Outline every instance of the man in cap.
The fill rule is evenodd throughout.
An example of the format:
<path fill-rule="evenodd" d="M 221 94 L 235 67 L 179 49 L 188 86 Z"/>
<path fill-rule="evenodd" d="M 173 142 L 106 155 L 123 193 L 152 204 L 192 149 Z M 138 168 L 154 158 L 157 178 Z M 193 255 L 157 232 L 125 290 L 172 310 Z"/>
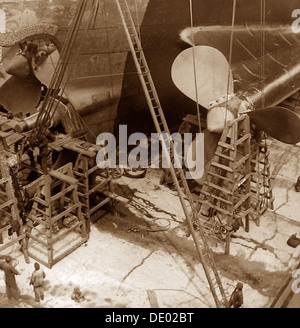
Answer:
<path fill-rule="evenodd" d="M 40 267 L 39 263 L 35 262 L 34 265 L 35 270 L 32 274 L 31 279 L 29 283 L 31 285 L 33 285 L 35 296 L 35 301 L 38 302 L 39 302 L 44 299 L 44 279 L 46 275 L 45 273 Z"/>

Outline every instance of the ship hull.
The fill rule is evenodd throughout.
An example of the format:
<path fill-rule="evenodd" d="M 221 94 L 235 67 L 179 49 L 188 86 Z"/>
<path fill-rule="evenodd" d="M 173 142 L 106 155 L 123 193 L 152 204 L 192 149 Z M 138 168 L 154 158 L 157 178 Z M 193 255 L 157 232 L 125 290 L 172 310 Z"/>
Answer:
<path fill-rule="evenodd" d="M 66 91 L 71 102 L 83 118 L 89 130 L 91 139 L 95 138 L 101 132 L 116 132 L 118 124 L 128 124 L 128 133 L 137 132 L 150 133 L 154 131 L 154 127 L 133 61 L 115 2 L 111 0 L 101 0 L 95 13 L 86 12 L 82 25 L 89 24 L 89 29 L 84 39 L 83 45 L 72 72 L 72 77 Z M 193 26 L 230 26 L 232 21 L 232 0 L 194 1 L 192 8 L 186 0 L 128 0 L 135 21 L 141 35 L 142 46 L 165 114 L 170 127 L 176 129 L 186 114 L 197 114 L 196 103 L 189 99 L 176 88 L 171 77 L 171 67 L 174 60 L 182 50 L 190 46 L 180 38 L 180 33 L 185 29 Z M 40 23 L 56 24 L 59 30 L 55 36 L 59 44 L 64 43 L 78 0 L 54 0 L 18 1 L 1 2 L 1 9 L 6 15 L 6 31 L 13 31 L 19 30 L 29 25 Z M 298 1 L 285 1 L 271 0 L 266 3 L 266 24 L 277 25 L 291 25 L 296 19 L 292 17 L 292 13 L 298 5 Z M 261 24 L 262 10 L 260 0 L 245 2 L 238 0 L 236 9 L 235 24 L 247 28 L 253 24 Z M 224 44 L 220 48 L 229 49 L 229 40 L 224 38 Z M 4 82 L 7 77 L 2 66 L 1 71 L 4 77 L 0 82 Z M 3 48 L 4 58 L 9 49 Z M 201 108 L 202 115 L 206 116 L 206 110 Z M 79 39 L 83 32 L 83 28 L 79 33 Z M 228 53 L 223 54 L 228 57 Z"/>

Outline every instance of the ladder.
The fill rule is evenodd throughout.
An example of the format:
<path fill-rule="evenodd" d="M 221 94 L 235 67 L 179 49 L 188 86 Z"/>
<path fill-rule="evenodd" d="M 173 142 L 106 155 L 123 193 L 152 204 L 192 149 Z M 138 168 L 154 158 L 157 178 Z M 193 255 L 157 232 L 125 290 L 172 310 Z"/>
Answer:
<path fill-rule="evenodd" d="M 252 206 L 253 210 L 251 213 L 251 217 L 258 227 L 260 224 L 260 216 L 269 208 L 274 211 L 273 181 L 273 177 L 270 171 L 269 155 L 270 151 L 268 149 L 267 145 L 263 140 L 259 141 L 255 140 L 253 146 L 253 156 L 251 161 L 252 169 L 251 187 L 252 195 Z"/>
<path fill-rule="evenodd" d="M 27 190 L 35 191 L 34 201 L 30 215 L 28 219 L 26 230 L 27 247 L 29 256 L 49 268 L 64 258 L 87 241 L 86 225 L 81 210 L 77 189 L 78 180 L 74 178 L 72 163 L 69 163 L 56 170 L 50 170 L 48 175 L 43 175 L 26 186 Z"/>
<path fill-rule="evenodd" d="M 18 201 L 16 197 L 13 182 L 12 173 L 18 163 L 17 155 L 6 150 L 1 150 L 0 153 L 0 219 L 0 245 L 0 252 L 18 242 L 21 246 L 21 250 L 24 256 L 26 263 L 29 263 L 29 258 L 25 243 L 26 234 L 24 230 L 23 221 L 20 216 L 20 212 L 18 206 Z M 5 238 L 6 234 L 11 235 L 10 238 Z"/>
<path fill-rule="evenodd" d="M 207 241 L 200 223 L 198 230 L 200 237 L 200 242 L 193 227 L 193 221 L 199 220 L 195 204 L 187 182 L 172 140 L 170 137 L 170 132 L 157 94 L 141 44 L 128 4 L 126 0 L 116 0 L 116 2 L 132 55 L 140 80 L 152 117 L 156 130 L 160 137 L 160 140 L 164 154 L 168 158 L 173 157 L 177 165 L 176 172 L 173 163 L 173 158 L 170 161 L 170 170 L 184 213 L 202 265 L 212 294 L 217 307 L 227 307 L 228 305 L 225 293 Z M 189 211 L 184 198 L 187 198 L 192 211 Z"/>
<path fill-rule="evenodd" d="M 85 218 L 87 234 L 90 234 L 90 222 L 91 222 L 99 218 L 99 214 L 100 210 L 103 206 L 111 201 L 111 197 L 107 196 L 106 192 L 110 191 L 110 185 L 111 177 L 108 168 L 101 170 L 96 163 L 95 157 L 97 149 L 85 151 L 77 148 L 78 154 L 73 171 L 74 175 L 78 181 L 78 196 L 82 206 L 82 213 Z M 93 199 L 97 200 L 98 204 L 93 204 Z M 88 141 L 83 144 L 89 145 Z M 92 145 L 94 148 L 95 145 L 90 144 L 90 149 Z"/>
<path fill-rule="evenodd" d="M 208 221 L 214 221 L 217 217 L 221 222 L 221 229 L 216 230 L 219 232 L 225 229 L 226 238 L 225 253 L 229 255 L 231 235 L 231 231 L 234 231 L 234 227 L 238 228 L 245 219 L 246 231 L 249 231 L 249 220 L 251 209 L 250 203 L 251 199 L 251 169 L 250 164 L 251 160 L 250 145 L 251 137 L 249 116 L 243 115 L 238 118 L 226 124 L 207 173 L 207 177 L 204 183 L 197 201 L 200 205 L 200 214 L 208 210 L 212 217 L 204 223 L 202 227 L 206 226 Z"/>

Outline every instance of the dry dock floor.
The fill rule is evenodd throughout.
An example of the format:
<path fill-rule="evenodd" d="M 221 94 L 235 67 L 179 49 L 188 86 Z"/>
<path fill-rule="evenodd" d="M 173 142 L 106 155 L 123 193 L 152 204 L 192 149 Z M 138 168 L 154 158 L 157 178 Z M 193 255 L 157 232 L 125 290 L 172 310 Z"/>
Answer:
<path fill-rule="evenodd" d="M 116 199 L 116 213 L 108 213 L 92 224 L 89 241 L 49 269 L 43 266 L 46 275 L 45 284 L 45 300 L 39 303 L 35 302 L 32 288 L 29 283 L 34 261 L 30 259 L 30 264 L 26 264 L 17 244 L 9 248 L 5 251 L 17 260 L 17 268 L 21 274 L 16 277 L 22 296 L 20 302 L 7 303 L 4 280 L 0 277 L 0 307 L 31 307 L 64 308 L 84 307 L 93 308 L 148 308 L 153 307 L 176 308 L 199 308 L 216 307 L 207 282 L 192 239 L 186 237 L 183 211 L 176 193 L 159 183 L 161 170 L 149 170 L 144 179 L 131 179 L 123 176 L 113 182 L 113 191 L 119 194 L 126 202 Z M 295 232 L 300 238 L 300 193 L 295 191 L 295 184 L 300 172 L 300 145 L 286 145 L 269 139 L 270 159 L 273 172 L 277 171 L 274 189 L 275 202 L 273 211 L 269 210 L 260 217 L 260 227 L 251 221 L 249 234 L 241 227 L 233 236 L 229 255 L 225 255 L 223 245 L 210 239 L 210 245 L 228 298 L 238 281 L 244 283 L 244 308 L 265 308 L 270 307 L 300 261 L 300 245 L 294 248 L 287 245 L 287 239 Z M 78 303 L 71 299 L 72 291 L 77 285 L 86 299 Z M 293 295 L 289 306 L 300 307 L 300 295 Z M 149 231 L 149 225 L 154 225 L 159 228 Z"/>

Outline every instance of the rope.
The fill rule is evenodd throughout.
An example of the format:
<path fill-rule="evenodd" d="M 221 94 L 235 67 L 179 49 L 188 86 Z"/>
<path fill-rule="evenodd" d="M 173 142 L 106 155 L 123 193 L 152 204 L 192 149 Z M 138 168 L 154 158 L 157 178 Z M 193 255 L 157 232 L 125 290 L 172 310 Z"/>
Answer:
<path fill-rule="evenodd" d="M 264 96 L 265 90 L 264 91 L 265 87 L 264 81 L 265 75 L 265 32 L 266 12 L 266 4 L 265 0 L 261 0 L 261 27 L 260 25 L 261 31 L 261 55 L 262 59 L 261 70 L 261 77 L 262 97 L 262 107 L 265 107 L 265 94 Z"/>
<path fill-rule="evenodd" d="M 202 128 L 201 127 L 201 118 L 199 102 L 198 97 L 198 83 L 196 73 L 196 67 L 195 48 L 194 31 L 193 12 L 193 7 L 192 0 L 189 1 L 190 7 L 189 5 L 190 15 L 190 20 L 192 41 L 193 47 L 192 45 L 193 53 L 193 61 L 194 79 L 195 88 L 196 98 L 196 105 L 198 121 L 199 128 L 199 132 L 201 132 Z"/>
<path fill-rule="evenodd" d="M 138 35 L 141 42 L 141 33 L 140 28 L 141 26 L 139 18 L 138 11 L 137 0 L 135 0 L 135 7 L 136 15 L 137 27 Z"/>
<path fill-rule="evenodd" d="M 112 96 L 114 100 L 115 97 L 114 85 L 113 78 L 113 72 L 112 65 L 111 56 L 109 53 L 108 57 L 109 61 L 109 71 L 110 81 L 112 92 Z M 107 14 L 106 2 L 104 2 L 105 21 L 106 39 L 108 46 L 109 44 L 109 33 L 108 29 Z"/>
<path fill-rule="evenodd" d="M 225 107 L 226 109 L 225 122 L 224 122 L 226 125 L 228 109 L 227 107 L 229 99 L 229 88 L 231 72 L 232 62 L 233 45 L 234 29 L 235 25 L 236 9 L 236 5 L 237 1 L 235 0 L 233 0 L 232 20 L 231 29 L 230 42 L 229 61 L 228 75 L 227 86 L 227 94 Z"/>
<path fill-rule="evenodd" d="M 47 127 L 46 123 L 50 121 L 49 120 L 51 115 L 51 108 L 53 111 L 52 118 L 58 105 L 58 101 L 54 109 L 53 105 L 55 101 L 55 97 L 53 97 L 53 92 L 59 89 L 66 71 L 67 66 L 69 62 L 71 51 L 73 47 L 85 9 L 87 4 L 87 0 L 82 0 L 79 4 L 71 27 L 67 36 L 66 41 L 62 50 L 60 59 L 57 65 L 53 75 L 43 103 L 34 127 L 31 133 L 30 138 L 31 144 L 35 144 L 35 143 L 40 141 L 41 136 L 43 132 Z"/>
<path fill-rule="evenodd" d="M 88 29 L 90 28 L 89 26 L 90 24 L 88 23 L 85 28 L 83 34 L 81 38 L 80 43 L 74 56 L 74 60 L 73 64 L 76 63 L 76 60 L 78 57 L 84 41 L 87 34 Z M 97 12 L 99 4 L 98 0 L 93 0 L 93 2 L 89 17 L 88 22 L 91 22 L 95 15 L 95 12 Z M 61 95 L 59 98 L 64 94 L 67 85 L 70 79 L 71 75 L 71 70 L 70 70 L 64 83 L 64 84 L 61 89 Z M 76 36 L 78 32 L 85 8 L 84 7 L 81 13 L 81 17 L 78 24 L 79 24 L 78 27 L 74 40 L 75 41 Z M 74 42 L 72 43 L 70 47 L 70 53 L 71 55 L 71 50 L 73 47 Z M 55 110 L 53 110 L 52 112 L 51 121 L 55 113 Z M 66 65 L 70 64 L 69 63 L 69 61 L 70 60 L 66 61 Z M 79 115 L 76 110 L 74 112 L 76 113 L 78 118 Z M 55 109 L 58 107 L 59 103 L 57 103 Z M 51 110 L 50 113 L 51 115 Z"/>
<path fill-rule="evenodd" d="M 94 10 L 92 10 L 91 15 L 91 22 L 90 27 L 91 29 L 95 29 L 97 20 L 97 18 L 99 11 L 99 0 L 93 0 L 95 1 L 94 4 Z"/>
<path fill-rule="evenodd" d="M 74 112 L 74 113 L 81 122 L 85 127 L 90 134 L 95 138 L 97 138 L 97 137 L 89 127 L 87 124 L 80 115 L 77 110 L 76 110 L 74 105 L 70 99 L 69 100 L 68 98 L 69 104 L 72 108 Z"/>
<path fill-rule="evenodd" d="M 264 109 L 265 105 L 265 85 L 264 81 L 265 77 L 265 34 L 266 12 L 266 2 L 265 0 L 261 0 L 261 55 L 262 59 L 261 70 L 261 77 L 262 99 L 262 106 Z M 266 201 L 266 192 L 267 188 L 266 183 L 267 170 L 266 166 L 267 164 L 266 160 L 267 156 L 267 141 L 266 134 L 264 131 L 263 135 L 264 139 L 264 150 L 265 152 L 263 156 L 263 162 L 264 160 L 263 169 L 263 197 L 262 202 L 260 205 L 260 209 L 265 205 Z"/>

